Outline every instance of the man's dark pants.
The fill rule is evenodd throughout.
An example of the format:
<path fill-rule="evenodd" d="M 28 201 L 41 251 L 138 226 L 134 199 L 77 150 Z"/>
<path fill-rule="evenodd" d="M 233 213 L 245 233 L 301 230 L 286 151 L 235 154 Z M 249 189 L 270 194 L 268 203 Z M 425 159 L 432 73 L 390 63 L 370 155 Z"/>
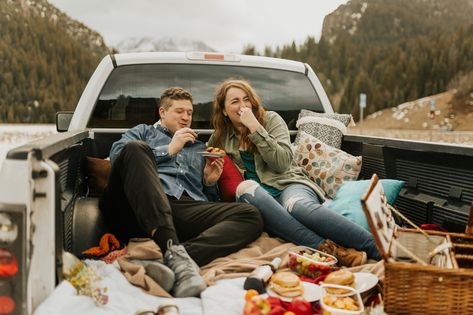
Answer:
<path fill-rule="evenodd" d="M 244 203 L 229 203 L 196 201 L 185 194 L 178 200 L 165 194 L 156 168 L 155 159 L 151 149 L 146 143 L 139 141 L 131 141 L 123 148 L 118 158 L 114 161 L 108 181 L 108 186 L 100 201 L 100 207 L 111 230 L 121 241 L 126 242 L 133 237 L 150 237 L 154 228 L 158 234 L 162 231 L 170 235 L 175 235 L 198 265 L 202 266 L 219 257 L 225 256 L 242 248 L 254 240 L 261 234 L 263 227 L 263 222 L 258 210 L 251 205 Z M 160 248 L 164 253 L 167 248 Z"/>

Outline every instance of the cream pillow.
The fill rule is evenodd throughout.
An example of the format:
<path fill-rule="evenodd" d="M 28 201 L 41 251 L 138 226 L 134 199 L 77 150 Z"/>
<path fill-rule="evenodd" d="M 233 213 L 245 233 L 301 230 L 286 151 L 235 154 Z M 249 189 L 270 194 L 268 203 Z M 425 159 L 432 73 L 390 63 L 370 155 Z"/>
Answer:
<path fill-rule="evenodd" d="M 361 156 L 355 157 L 341 150 L 328 145 L 316 138 L 302 131 L 300 135 L 299 143 L 296 146 L 295 155 L 295 159 L 298 165 L 302 167 L 307 171 L 309 178 L 322 188 L 329 197 L 333 199 L 343 182 L 357 179 L 361 170 L 362 162 Z"/>
<path fill-rule="evenodd" d="M 326 144 L 339 149 L 341 148 L 343 135 L 347 133 L 347 126 L 351 123 L 352 117 L 350 114 L 339 114 L 335 113 L 331 114 L 322 113 L 318 113 L 306 110 L 301 110 L 296 126 L 297 126 L 298 130 L 294 144 L 297 145 L 300 140 L 300 136 L 301 132 L 305 132 L 315 137 Z"/>

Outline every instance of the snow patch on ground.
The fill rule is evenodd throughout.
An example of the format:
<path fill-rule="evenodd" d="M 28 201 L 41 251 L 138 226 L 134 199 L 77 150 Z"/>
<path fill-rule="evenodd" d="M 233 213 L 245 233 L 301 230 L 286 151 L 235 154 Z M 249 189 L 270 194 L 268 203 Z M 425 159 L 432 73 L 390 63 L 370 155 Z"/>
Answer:
<path fill-rule="evenodd" d="M 0 124 L 0 168 L 2 164 L 5 157 L 9 150 L 29 142 L 33 140 L 42 138 L 50 135 L 56 133 L 56 129 L 54 124 Z"/>

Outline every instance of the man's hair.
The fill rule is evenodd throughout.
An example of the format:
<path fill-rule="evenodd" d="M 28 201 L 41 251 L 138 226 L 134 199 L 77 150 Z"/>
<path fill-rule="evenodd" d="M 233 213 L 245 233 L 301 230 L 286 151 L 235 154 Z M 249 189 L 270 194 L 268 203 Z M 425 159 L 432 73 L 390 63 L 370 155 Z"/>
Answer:
<path fill-rule="evenodd" d="M 168 109 L 172 106 L 172 100 L 188 100 L 192 103 L 194 102 L 193 101 L 191 93 L 184 89 L 180 87 L 170 87 L 163 92 L 160 98 L 160 102 L 159 107 L 162 107 L 167 110 Z"/>

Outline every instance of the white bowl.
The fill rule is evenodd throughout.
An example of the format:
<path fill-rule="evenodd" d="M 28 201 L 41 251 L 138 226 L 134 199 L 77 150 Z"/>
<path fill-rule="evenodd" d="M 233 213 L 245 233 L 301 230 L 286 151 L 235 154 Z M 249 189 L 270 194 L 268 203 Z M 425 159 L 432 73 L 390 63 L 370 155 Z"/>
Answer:
<path fill-rule="evenodd" d="M 320 304 L 323 311 L 323 315 L 362 315 L 364 312 L 364 306 L 359 292 L 353 288 L 348 286 L 344 286 L 332 284 L 321 284 L 322 292 L 322 297 L 320 301 Z M 354 300 L 359 306 L 359 310 L 349 310 L 336 308 L 332 306 L 325 304 L 324 299 L 325 295 L 329 295 L 340 299 L 348 297 Z M 327 288 L 336 288 L 343 289 L 348 293 L 340 294 L 331 294 L 327 292 Z"/>

